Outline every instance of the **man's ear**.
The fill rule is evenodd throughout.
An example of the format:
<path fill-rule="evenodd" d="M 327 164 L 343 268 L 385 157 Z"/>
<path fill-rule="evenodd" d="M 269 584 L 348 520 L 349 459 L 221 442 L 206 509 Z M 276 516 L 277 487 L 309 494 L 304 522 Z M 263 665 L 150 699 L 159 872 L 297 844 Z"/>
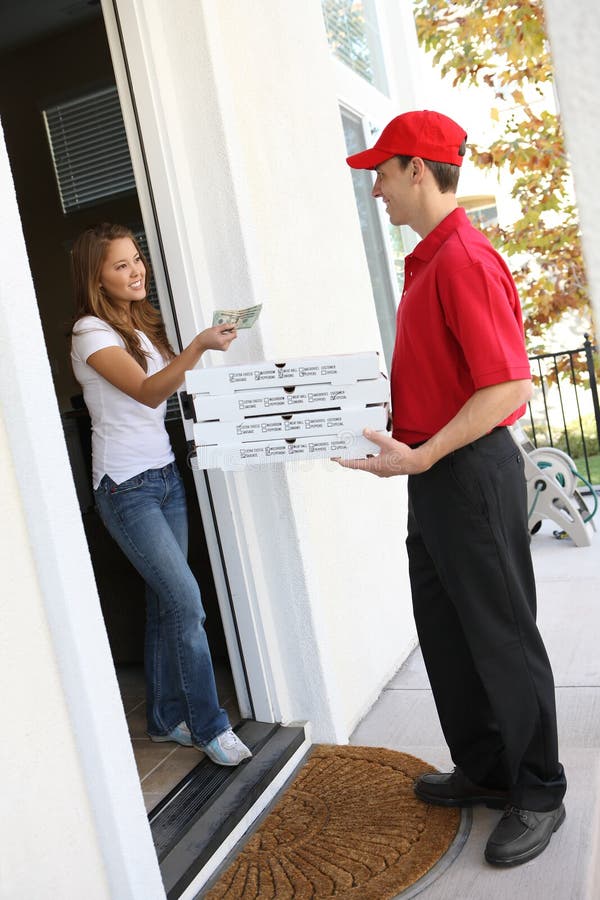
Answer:
<path fill-rule="evenodd" d="M 426 169 L 425 163 L 422 158 L 418 157 L 413 157 L 410 162 L 411 172 L 411 178 L 415 183 L 419 183 L 422 179 L 425 173 Z"/>

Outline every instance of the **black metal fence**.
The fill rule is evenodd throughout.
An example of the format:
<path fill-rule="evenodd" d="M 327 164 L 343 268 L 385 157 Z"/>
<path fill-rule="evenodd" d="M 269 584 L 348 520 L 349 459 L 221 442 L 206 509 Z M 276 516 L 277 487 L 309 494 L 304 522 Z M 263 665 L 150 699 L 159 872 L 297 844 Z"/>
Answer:
<path fill-rule="evenodd" d="M 522 423 L 536 447 L 551 446 L 564 450 L 577 464 L 577 470 L 591 482 L 600 483 L 600 476 L 593 474 L 599 471 L 596 458 L 600 458 L 600 407 L 595 362 L 596 349 L 585 333 L 583 346 L 575 349 L 529 356 L 535 388 L 529 407 L 529 424 Z"/>

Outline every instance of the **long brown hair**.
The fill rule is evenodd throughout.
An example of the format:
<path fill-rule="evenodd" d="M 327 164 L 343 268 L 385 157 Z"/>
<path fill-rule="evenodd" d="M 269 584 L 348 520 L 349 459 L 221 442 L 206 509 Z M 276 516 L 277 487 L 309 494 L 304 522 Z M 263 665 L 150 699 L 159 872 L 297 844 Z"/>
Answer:
<path fill-rule="evenodd" d="M 151 276 L 150 266 L 132 231 L 125 226 L 108 223 L 102 223 L 85 231 L 76 239 L 72 249 L 71 263 L 76 309 L 71 332 L 79 319 L 88 315 L 97 317 L 108 323 L 122 338 L 129 353 L 147 372 L 147 353 L 142 348 L 136 330 L 143 332 L 159 351 L 166 361 L 176 356 L 168 340 L 162 318 L 147 299 L 132 303 L 130 308 L 131 322 L 126 324 L 120 319 L 114 305 L 101 288 L 100 274 L 109 244 L 116 239 L 129 238 L 133 243 L 145 269 L 145 282 L 147 290 Z"/>

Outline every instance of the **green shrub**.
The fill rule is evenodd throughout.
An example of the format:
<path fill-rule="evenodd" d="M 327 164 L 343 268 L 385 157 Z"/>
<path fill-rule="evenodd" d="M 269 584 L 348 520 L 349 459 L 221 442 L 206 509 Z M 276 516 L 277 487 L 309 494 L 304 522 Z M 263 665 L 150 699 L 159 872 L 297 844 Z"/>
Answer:
<path fill-rule="evenodd" d="M 566 432 L 568 436 L 568 445 L 564 429 L 552 428 L 552 443 L 550 439 L 546 418 L 535 422 L 535 435 L 537 447 L 553 446 L 567 453 L 573 458 L 584 457 L 583 442 L 584 437 L 588 457 L 597 455 L 600 451 L 594 413 L 582 415 L 581 424 L 583 429 L 583 439 L 579 419 L 567 423 Z M 533 441 L 533 430 L 530 423 L 526 422 L 523 427 L 529 438 Z"/>

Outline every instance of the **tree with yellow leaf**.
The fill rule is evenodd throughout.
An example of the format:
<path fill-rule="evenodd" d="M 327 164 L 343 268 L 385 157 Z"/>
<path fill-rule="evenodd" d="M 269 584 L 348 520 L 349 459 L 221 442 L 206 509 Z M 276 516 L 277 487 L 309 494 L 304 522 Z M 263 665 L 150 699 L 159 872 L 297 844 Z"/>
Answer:
<path fill-rule="evenodd" d="M 544 335 L 549 326 L 557 322 L 567 310 L 579 310 L 586 324 L 591 319 L 587 286 L 583 264 L 578 218 L 574 203 L 571 177 L 559 118 L 555 112 L 540 108 L 553 77 L 549 46 L 546 34 L 543 0 L 414 0 L 415 19 L 419 40 L 425 50 L 433 53 L 434 64 L 441 66 L 441 75 L 453 77 L 453 84 L 486 85 L 494 91 L 497 106 L 489 110 L 493 120 L 504 123 L 504 130 L 488 149 L 469 145 L 473 161 L 482 169 L 508 168 L 514 177 L 512 195 L 520 204 L 520 217 L 512 226 L 503 228 L 496 226 L 486 230 L 496 248 L 520 262 L 513 270 L 523 303 L 528 343 L 532 351 L 542 348 Z"/>

